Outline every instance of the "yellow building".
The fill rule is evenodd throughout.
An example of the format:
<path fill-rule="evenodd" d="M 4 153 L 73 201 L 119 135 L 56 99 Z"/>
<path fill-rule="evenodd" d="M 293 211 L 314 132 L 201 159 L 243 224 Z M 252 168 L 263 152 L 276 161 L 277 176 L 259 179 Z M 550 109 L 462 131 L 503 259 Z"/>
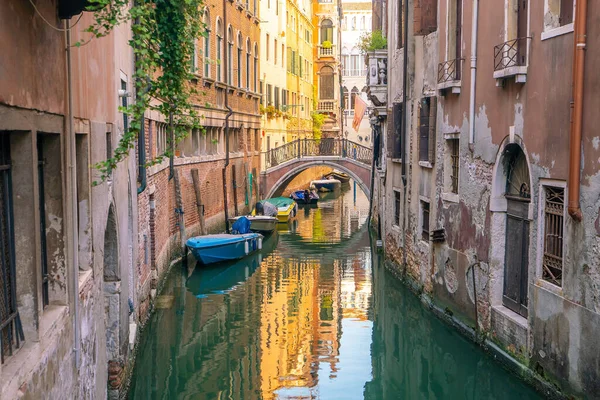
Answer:
<path fill-rule="evenodd" d="M 341 36 L 340 22 L 341 8 L 341 0 L 317 0 L 312 3 L 312 23 L 315 29 L 313 37 L 314 51 L 314 67 L 313 71 L 314 85 L 316 89 L 317 103 L 316 111 L 323 114 L 328 115 L 322 128 L 323 137 L 340 137 L 341 131 L 341 89 L 340 70 Z"/>
<path fill-rule="evenodd" d="M 287 106 L 290 116 L 287 126 L 287 137 L 289 141 L 299 138 L 312 137 L 312 118 L 314 93 L 313 84 L 313 47 L 314 27 L 312 23 L 311 8 L 311 0 L 286 0 L 286 35 L 287 51 L 286 55 L 287 61 Z"/>

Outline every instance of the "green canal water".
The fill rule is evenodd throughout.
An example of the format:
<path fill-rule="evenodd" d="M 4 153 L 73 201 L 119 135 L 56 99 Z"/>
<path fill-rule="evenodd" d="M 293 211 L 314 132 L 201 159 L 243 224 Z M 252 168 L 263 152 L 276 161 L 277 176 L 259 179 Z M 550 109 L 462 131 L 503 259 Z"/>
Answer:
<path fill-rule="evenodd" d="M 194 267 L 192 260 L 173 269 L 157 302 L 156 310 L 143 334 L 129 394 L 130 399 L 536 399 L 537 393 L 502 368 L 480 349 L 438 320 L 422 306 L 418 299 L 384 269 L 379 255 L 372 250 L 367 229 L 368 198 L 350 188 L 339 194 L 328 194 L 316 208 L 300 208 L 296 219 L 265 241 L 262 252 L 236 263 L 208 268 Z"/>

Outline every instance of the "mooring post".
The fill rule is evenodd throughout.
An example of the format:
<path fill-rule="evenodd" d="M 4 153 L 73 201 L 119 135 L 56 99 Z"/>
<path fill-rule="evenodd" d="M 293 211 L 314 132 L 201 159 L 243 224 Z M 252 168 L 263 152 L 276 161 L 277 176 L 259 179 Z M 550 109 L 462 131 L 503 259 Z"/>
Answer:
<path fill-rule="evenodd" d="M 232 163 L 232 182 L 233 196 L 235 215 L 237 216 L 239 215 L 238 208 L 237 190 L 236 169 L 236 165 Z"/>
<path fill-rule="evenodd" d="M 191 172 L 192 176 L 195 195 L 196 199 L 196 203 L 199 220 L 200 227 L 200 231 L 203 236 L 207 234 L 205 223 L 205 218 L 204 207 L 201 196 L 199 174 L 197 169 L 192 169 Z"/>

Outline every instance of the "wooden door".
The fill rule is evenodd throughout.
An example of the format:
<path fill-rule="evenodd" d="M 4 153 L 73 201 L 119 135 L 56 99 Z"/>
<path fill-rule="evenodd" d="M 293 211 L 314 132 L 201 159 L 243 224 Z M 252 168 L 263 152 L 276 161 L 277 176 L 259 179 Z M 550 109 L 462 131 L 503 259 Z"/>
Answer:
<path fill-rule="evenodd" d="M 529 202 L 518 199 L 507 197 L 508 206 L 507 210 L 505 260 L 503 300 L 504 306 L 526 317 L 527 313 L 528 287 L 528 261 L 529 239 L 529 222 L 527 218 Z"/>

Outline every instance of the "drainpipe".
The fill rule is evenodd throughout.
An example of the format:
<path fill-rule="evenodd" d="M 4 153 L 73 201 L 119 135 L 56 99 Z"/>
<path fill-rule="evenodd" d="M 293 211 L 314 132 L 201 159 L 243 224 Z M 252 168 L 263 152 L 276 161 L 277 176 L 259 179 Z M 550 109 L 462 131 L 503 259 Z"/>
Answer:
<path fill-rule="evenodd" d="M 403 185 L 403 207 L 404 211 L 402 232 L 403 236 L 403 263 L 404 273 L 405 275 L 407 265 L 406 246 L 406 227 L 407 211 L 406 213 L 407 182 L 406 165 L 408 161 L 408 153 L 405 148 L 407 142 L 406 138 L 407 130 L 407 108 L 408 72 L 408 23 L 409 1 L 404 1 L 404 14 L 403 51 L 403 82 L 402 105 L 402 119 L 403 128 L 401 131 L 401 148 L 403 160 L 401 166 L 401 174 Z"/>
<path fill-rule="evenodd" d="M 64 24 L 66 44 L 67 84 L 67 91 L 68 109 L 67 122 L 68 126 L 66 144 L 66 162 L 68 171 L 67 180 L 67 207 L 71 209 L 69 218 L 71 225 L 71 241 L 68 256 L 72 265 L 71 290 L 72 290 L 74 343 L 73 349 L 75 358 L 75 367 L 79 369 L 80 363 L 80 336 L 79 313 L 79 290 L 78 239 L 78 221 L 77 217 L 78 213 L 77 194 L 77 173 L 75 165 L 76 161 L 76 147 L 75 134 L 73 126 L 73 103 L 72 80 L 71 53 L 71 34 L 69 20 L 65 20 Z"/>
<path fill-rule="evenodd" d="M 140 194 L 146 189 L 147 183 L 147 173 L 145 165 L 146 161 L 145 146 L 145 117 L 143 117 L 142 123 L 138 138 L 138 158 L 139 162 L 138 171 L 140 179 L 140 185 L 137 189 L 137 193 Z"/>
<path fill-rule="evenodd" d="M 470 81 L 470 95 L 469 118 L 470 125 L 469 128 L 469 144 L 474 144 L 475 134 L 475 120 L 476 81 L 477 59 L 477 48 L 478 26 L 478 10 L 479 0 L 473 0 L 472 23 L 471 51 L 470 68 L 471 72 Z"/>
<path fill-rule="evenodd" d="M 227 178 L 226 173 L 229 162 L 229 119 L 233 113 L 232 109 L 228 104 L 228 92 L 229 88 L 227 87 L 225 91 L 225 107 L 228 111 L 225 120 L 225 131 L 224 135 L 225 139 L 225 152 L 226 154 L 225 163 L 222 170 L 224 205 L 224 213 L 226 232 L 230 233 L 228 214 L 227 187 Z M 227 13 L 226 9 L 227 5 L 227 0 L 223 0 L 223 22 L 225 35 L 225 47 L 228 46 L 227 29 Z M 228 60 L 228 48 L 226 47 L 225 48 L 223 59 L 226 79 L 227 81 L 228 67 L 230 60 Z"/>
<path fill-rule="evenodd" d="M 570 144 L 569 186 L 568 203 L 568 211 L 570 216 L 579 223 L 582 219 L 582 213 L 580 207 L 580 185 L 581 163 L 581 146 L 583 107 L 584 67 L 586 44 L 586 40 L 587 0 L 578 0 L 576 7 L 576 13 L 574 25 L 574 42 L 575 46 L 574 50 L 573 69 L 573 94 Z"/>

